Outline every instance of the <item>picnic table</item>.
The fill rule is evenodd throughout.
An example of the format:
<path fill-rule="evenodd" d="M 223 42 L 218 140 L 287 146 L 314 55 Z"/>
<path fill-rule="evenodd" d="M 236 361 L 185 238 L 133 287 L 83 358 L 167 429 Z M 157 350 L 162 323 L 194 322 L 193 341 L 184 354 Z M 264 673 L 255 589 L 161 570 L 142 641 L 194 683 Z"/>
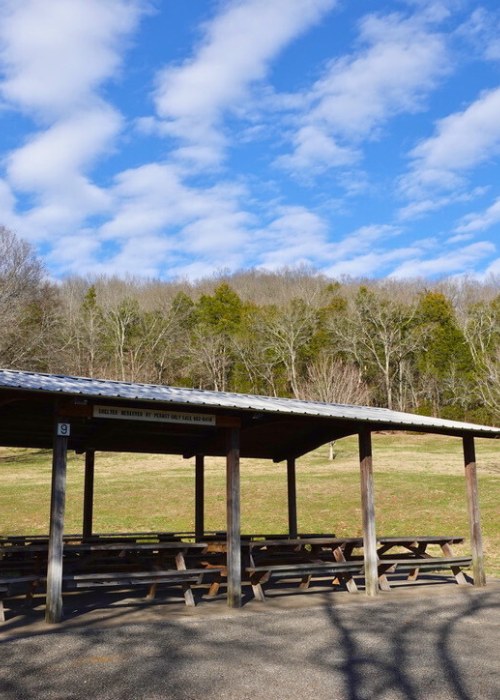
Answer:
<path fill-rule="evenodd" d="M 398 536 L 378 538 L 378 561 L 379 585 L 382 590 L 390 590 L 390 585 L 387 577 L 387 573 L 408 572 L 407 580 L 414 581 L 418 578 L 420 570 L 430 571 L 445 570 L 451 570 L 458 585 L 465 585 L 469 583 L 462 569 L 471 567 L 472 556 L 455 556 L 451 545 L 463 544 L 464 538 L 460 537 L 446 536 Z M 438 555 L 427 552 L 430 545 L 441 550 Z"/>
<path fill-rule="evenodd" d="M 358 586 L 354 577 L 364 575 L 363 540 L 359 537 L 310 536 L 293 538 L 282 536 L 268 538 L 255 535 L 241 539 L 243 570 L 248 576 L 255 598 L 265 601 L 263 585 L 272 579 L 299 579 L 299 588 L 306 589 L 313 578 L 332 577 L 332 584 L 341 584 L 351 593 L 357 592 Z M 389 575 L 406 572 L 408 581 L 415 581 L 421 571 L 451 570 L 460 586 L 469 583 L 462 569 L 471 566 L 471 556 L 454 556 L 452 545 L 464 543 L 463 537 L 441 536 L 395 536 L 389 537 L 379 537 L 377 543 L 379 583 L 381 590 L 390 590 Z M 223 555 L 228 550 L 225 540 L 218 539 L 211 542 L 207 540 L 207 551 Z M 209 595 L 216 595 L 226 574 L 226 568 L 222 568 L 210 588 Z M 440 548 L 440 554 L 430 553 L 428 548 Z M 224 567 L 224 558 L 217 561 L 218 567 Z"/>
<path fill-rule="evenodd" d="M 205 534 L 202 541 L 195 542 L 192 533 L 154 532 L 97 534 L 85 539 L 80 535 L 65 535 L 63 547 L 63 589 L 67 591 L 84 588 L 148 586 L 148 598 L 154 598 L 158 584 L 181 585 L 186 605 L 195 605 L 192 586 L 209 581 L 208 597 L 216 596 L 227 577 L 227 543 L 224 531 Z M 359 588 L 355 578 L 364 576 L 363 541 L 362 537 L 337 537 L 331 534 L 302 534 L 292 538 L 284 534 L 270 535 L 259 533 L 241 536 L 242 574 L 246 576 L 256 599 L 265 601 L 264 584 L 272 580 L 298 580 L 299 589 L 307 589 L 313 579 L 331 579 L 332 585 L 340 585 L 355 594 Z M 450 570 L 460 586 L 469 583 L 463 570 L 471 565 L 471 556 L 455 556 L 452 547 L 464 543 L 461 536 L 418 536 L 377 537 L 378 573 L 379 586 L 383 590 L 390 590 L 390 576 L 405 573 L 407 581 L 415 581 L 421 571 Z M 0 537 L 0 618 L 2 613 L 2 598 L 21 587 L 30 598 L 35 588 L 46 581 L 48 549 L 48 537 L 34 536 Z"/>
<path fill-rule="evenodd" d="M 67 591 L 85 588 L 97 588 L 105 586 L 126 587 L 141 585 L 149 585 L 148 598 L 154 598 L 158 584 L 181 585 L 186 605 L 191 606 L 195 605 L 192 585 L 201 583 L 206 573 L 215 574 L 219 573 L 215 566 L 209 569 L 202 566 L 194 567 L 186 565 L 186 556 L 205 551 L 208 546 L 204 543 L 199 543 L 176 540 L 150 542 L 127 540 L 121 541 L 65 542 L 63 546 L 63 589 Z M 23 582 L 29 584 L 45 582 L 46 572 L 40 562 L 46 565 L 48 553 L 48 542 L 37 542 L 28 544 L 11 544 L 2 549 L 3 561 L 12 573 L 3 574 L 0 570 L 0 593 L 4 596 L 9 593 L 12 585 Z M 23 577 L 19 577 L 19 564 L 29 562 L 37 568 Z"/>

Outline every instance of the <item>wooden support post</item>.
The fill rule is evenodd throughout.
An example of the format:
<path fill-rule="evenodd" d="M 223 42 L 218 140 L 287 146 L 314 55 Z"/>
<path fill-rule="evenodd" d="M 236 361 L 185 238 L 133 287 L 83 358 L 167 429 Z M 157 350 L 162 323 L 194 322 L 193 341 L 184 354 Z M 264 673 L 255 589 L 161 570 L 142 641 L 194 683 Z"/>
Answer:
<path fill-rule="evenodd" d="M 297 538 L 297 508 L 296 485 L 296 462 L 294 458 L 289 458 L 287 461 L 287 477 L 288 499 L 288 514 L 289 534 L 290 538 Z"/>
<path fill-rule="evenodd" d="M 53 447 L 52 480 L 51 491 L 50 524 L 48 550 L 47 588 L 45 621 L 49 623 L 56 623 L 61 621 L 63 612 L 62 597 L 63 551 L 63 540 L 66 484 L 67 446 L 70 432 L 70 425 L 59 418 L 56 420 Z"/>
<path fill-rule="evenodd" d="M 363 428 L 359 433 L 359 445 L 362 505 L 365 586 L 367 596 L 374 596 L 379 592 L 378 578 L 378 562 L 376 540 L 374 495 L 374 487 L 372 465 L 372 455 L 371 434 L 369 428 Z"/>
<path fill-rule="evenodd" d="M 473 436 L 463 436 L 463 445 L 468 509 L 471 543 L 472 562 L 474 582 L 475 586 L 486 586 L 483 552 L 478 492 L 474 438 Z"/>
<path fill-rule="evenodd" d="M 195 537 L 197 541 L 203 538 L 205 529 L 204 522 L 204 456 L 198 453 L 195 457 Z"/>
<path fill-rule="evenodd" d="M 86 450 L 85 455 L 84 495 L 83 510 L 83 539 L 92 537 L 93 527 L 93 514 L 94 492 L 94 479 L 95 451 L 93 450 Z"/>
<path fill-rule="evenodd" d="M 227 603 L 230 608 L 241 608 L 241 543 L 240 520 L 240 459 L 239 450 L 240 432 L 238 428 L 229 428 L 227 436 L 226 478 L 227 494 Z"/>

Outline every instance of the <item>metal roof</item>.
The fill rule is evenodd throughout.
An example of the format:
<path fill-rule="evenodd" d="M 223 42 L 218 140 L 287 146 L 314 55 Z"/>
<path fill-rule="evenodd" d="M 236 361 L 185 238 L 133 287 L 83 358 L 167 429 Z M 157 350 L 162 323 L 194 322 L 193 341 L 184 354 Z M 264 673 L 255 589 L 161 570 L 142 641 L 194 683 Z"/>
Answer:
<path fill-rule="evenodd" d="M 251 412 L 256 413 L 315 417 L 343 421 L 368 423 L 373 425 L 420 431 L 438 432 L 445 434 L 471 434 L 484 437 L 500 437 L 500 428 L 399 412 L 383 408 L 324 403 L 237 393 L 208 391 L 157 385 L 134 383 L 38 373 L 5 369 L 0 369 L 0 388 L 72 396 L 130 401 L 153 402 L 183 406 Z"/>

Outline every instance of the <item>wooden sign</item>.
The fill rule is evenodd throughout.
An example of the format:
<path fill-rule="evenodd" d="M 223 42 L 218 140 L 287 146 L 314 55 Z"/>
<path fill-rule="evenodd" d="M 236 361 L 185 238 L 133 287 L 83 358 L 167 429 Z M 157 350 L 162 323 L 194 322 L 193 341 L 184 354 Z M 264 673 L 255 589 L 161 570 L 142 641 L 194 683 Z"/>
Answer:
<path fill-rule="evenodd" d="M 216 422 L 216 415 L 193 413 L 185 413 L 151 409 L 95 405 L 93 408 L 93 417 L 98 418 L 139 421 L 185 424 L 196 426 L 215 426 Z"/>

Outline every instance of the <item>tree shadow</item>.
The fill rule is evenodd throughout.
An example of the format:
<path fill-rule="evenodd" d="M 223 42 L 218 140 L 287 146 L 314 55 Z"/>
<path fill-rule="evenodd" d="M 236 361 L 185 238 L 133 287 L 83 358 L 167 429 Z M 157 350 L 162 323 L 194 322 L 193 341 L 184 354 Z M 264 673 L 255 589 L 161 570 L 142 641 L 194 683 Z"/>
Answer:
<path fill-rule="evenodd" d="M 166 601 L 150 608 L 152 615 L 131 617 L 129 605 L 116 606 L 104 621 L 97 615 L 79 617 L 66 626 L 17 625 L 12 617 L 0 631 L 0 694 L 3 700 L 49 697 L 77 700 L 94 696 L 102 700 L 128 698 L 196 700 L 241 700 L 311 698 L 318 700 L 365 700 L 422 699 L 496 700 L 500 695 L 500 681 L 496 664 L 500 615 L 500 584 L 482 589 L 417 590 L 392 591 L 368 600 L 366 596 L 317 592 L 309 598 L 314 603 L 291 608 L 274 603 L 248 605 L 239 611 L 213 612 L 204 600 L 195 614 L 177 615 Z"/>

